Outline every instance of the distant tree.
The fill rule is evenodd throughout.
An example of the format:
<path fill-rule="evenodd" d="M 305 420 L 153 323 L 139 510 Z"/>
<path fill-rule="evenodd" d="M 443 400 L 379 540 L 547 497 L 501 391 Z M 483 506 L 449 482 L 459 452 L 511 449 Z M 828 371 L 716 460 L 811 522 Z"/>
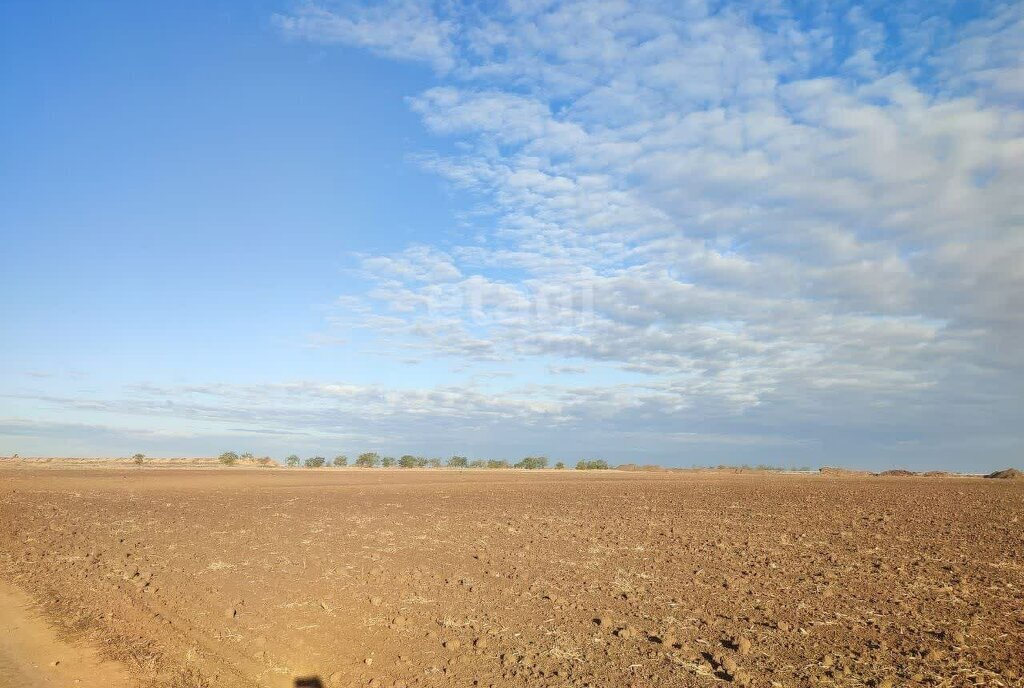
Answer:
<path fill-rule="evenodd" d="M 240 457 L 234 452 L 229 452 L 222 453 L 218 458 L 219 462 L 224 465 L 228 466 L 232 466 L 236 464 Z"/>
<path fill-rule="evenodd" d="M 424 457 L 418 456 L 416 458 L 416 467 L 420 468 L 424 468 L 428 466 L 428 459 Z"/>
<path fill-rule="evenodd" d="M 322 467 L 326 464 L 326 459 L 320 456 L 317 456 L 306 459 L 304 463 L 305 467 L 310 468 L 317 468 Z"/>
<path fill-rule="evenodd" d="M 428 465 L 432 468 L 439 468 L 444 464 L 440 458 L 430 458 L 428 461 Z"/>
<path fill-rule="evenodd" d="M 145 455 L 140 453 L 135 453 L 132 458 L 133 462 L 138 465 L 142 465 L 145 459 Z"/>
<path fill-rule="evenodd" d="M 606 470 L 610 468 L 606 460 L 600 459 L 596 459 L 592 460 L 580 460 L 576 465 L 576 470 Z"/>
<path fill-rule="evenodd" d="M 386 456 L 381 459 L 381 464 L 383 468 L 389 468 L 393 467 L 396 463 L 395 457 Z"/>
<path fill-rule="evenodd" d="M 475 459 L 469 463 L 469 468 L 488 468 L 488 463 L 481 459 Z"/>
<path fill-rule="evenodd" d="M 561 470 L 565 468 L 565 464 L 563 462 L 559 461 L 554 466 L 555 469 Z"/>
<path fill-rule="evenodd" d="M 333 463 L 334 467 L 344 467 L 348 465 L 348 457 L 344 455 L 339 455 L 334 458 Z"/>
<path fill-rule="evenodd" d="M 251 452 L 244 452 L 240 457 L 241 459 L 246 460 L 255 460 L 255 455 Z"/>
<path fill-rule="evenodd" d="M 548 463 L 548 458 L 540 456 L 542 457 L 526 457 L 514 465 L 516 468 L 529 469 L 536 469 L 545 468 Z"/>
<path fill-rule="evenodd" d="M 455 468 L 466 468 L 468 464 L 467 458 L 463 456 L 452 456 L 447 463 L 448 467 Z"/>
<path fill-rule="evenodd" d="M 511 467 L 511 464 L 506 460 L 491 459 L 487 461 L 487 467 L 491 469 L 506 469 Z"/>
<path fill-rule="evenodd" d="M 360 454 L 356 460 L 355 465 L 360 467 L 371 468 L 375 467 L 380 463 L 380 458 L 378 454 L 374 452 L 365 452 L 367 453 Z"/>
<path fill-rule="evenodd" d="M 415 456 L 411 455 L 402 455 L 398 460 L 398 465 L 402 468 L 414 468 L 417 464 L 417 460 Z"/>
<path fill-rule="evenodd" d="M 286 465 L 289 467 L 298 467 L 301 463 L 301 459 L 296 455 L 292 454 L 286 458 Z"/>

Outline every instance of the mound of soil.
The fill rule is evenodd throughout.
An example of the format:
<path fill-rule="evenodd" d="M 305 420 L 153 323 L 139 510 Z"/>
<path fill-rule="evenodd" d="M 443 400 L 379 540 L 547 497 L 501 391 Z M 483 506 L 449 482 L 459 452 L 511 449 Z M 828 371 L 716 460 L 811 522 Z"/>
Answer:
<path fill-rule="evenodd" d="M 887 477 L 905 477 L 914 476 L 918 473 L 904 469 L 893 469 L 880 472 L 876 475 Z"/>
<path fill-rule="evenodd" d="M 1024 472 L 1014 468 L 1009 468 L 1004 470 L 996 471 L 985 476 L 986 478 L 997 479 L 1020 479 L 1024 478 Z"/>
<path fill-rule="evenodd" d="M 831 476 L 867 476 L 871 475 L 868 471 L 858 471 L 835 467 L 830 467 L 826 466 L 819 469 L 820 474 Z"/>

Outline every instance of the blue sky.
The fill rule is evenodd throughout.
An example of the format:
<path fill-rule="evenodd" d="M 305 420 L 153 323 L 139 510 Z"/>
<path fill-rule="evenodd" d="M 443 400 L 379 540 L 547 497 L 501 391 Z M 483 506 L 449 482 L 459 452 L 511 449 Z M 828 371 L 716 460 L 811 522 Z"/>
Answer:
<path fill-rule="evenodd" d="M 230 449 L 274 455 L 380 452 L 515 458 L 531 453 L 672 464 L 736 462 L 987 470 L 1020 462 L 1024 445 L 1024 225 L 1017 188 L 1024 173 L 1024 5 L 1018 3 L 556 2 L 465 3 L 389 2 L 50 3 L 13 1 L 0 6 L 0 235 L 0 455 L 207 455 Z"/>

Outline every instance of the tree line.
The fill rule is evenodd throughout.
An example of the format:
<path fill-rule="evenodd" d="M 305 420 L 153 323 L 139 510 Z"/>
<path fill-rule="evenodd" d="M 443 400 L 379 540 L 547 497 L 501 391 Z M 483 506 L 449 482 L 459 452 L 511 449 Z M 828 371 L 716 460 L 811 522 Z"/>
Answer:
<path fill-rule="evenodd" d="M 287 457 L 284 462 L 287 467 L 301 467 L 312 468 L 352 466 L 362 468 L 443 468 L 526 469 L 528 470 L 549 468 L 549 458 L 542 456 L 528 456 L 515 463 L 504 459 L 475 459 L 471 460 L 464 456 L 455 455 L 446 460 L 409 455 L 403 455 L 397 458 L 390 456 L 382 456 L 376 452 L 365 452 L 360 454 L 350 463 L 349 457 L 342 454 L 331 459 L 321 456 L 314 456 L 303 459 L 297 455 L 293 454 Z M 610 468 L 608 462 L 602 459 L 579 460 L 575 466 L 575 470 L 602 470 Z M 228 466 L 236 464 L 242 458 L 234 452 L 226 452 L 218 458 L 221 463 Z M 551 466 L 555 469 L 566 469 L 566 464 L 559 460 Z M 252 454 L 246 454 L 242 457 L 248 457 Z"/>

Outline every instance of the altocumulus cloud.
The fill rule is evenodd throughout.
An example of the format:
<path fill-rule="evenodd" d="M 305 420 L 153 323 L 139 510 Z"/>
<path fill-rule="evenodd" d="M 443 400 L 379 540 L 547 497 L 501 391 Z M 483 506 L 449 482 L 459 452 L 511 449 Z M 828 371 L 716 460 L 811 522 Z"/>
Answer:
<path fill-rule="evenodd" d="M 532 397 L 538 407 L 517 410 L 602 436 L 614 432 L 663 458 L 672 455 L 672 437 L 736 445 L 790 441 L 853 459 L 950 459 L 973 445 L 997 461 L 1020 449 L 1024 355 L 1016 344 L 1024 332 L 1024 238 L 1018 188 L 1024 176 L 1024 4 L 990 2 L 972 19 L 953 22 L 952 2 L 844 3 L 798 8 L 787 3 L 515 2 L 474 9 L 457 3 L 396 2 L 385 5 L 306 5 L 276 22 L 292 38 L 365 47 L 386 58 L 421 61 L 433 68 L 437 84 L 407 99 L 430 132 L 458 143 L 454 156 L 415 151 L 417 162 L 480 199 L 463 240 L 362 259 L 362 272 L 374 285 L 335 314 L 333 326 L 377 331 L 398 352 L 412 350 L 486 367 L 545 360 L 551 370 L 575 367 L 581 374 L 546 385 L 499 391 L 506 403 Z M 389 38 L 415 36 L 399 46 Z"/>
<path fill-rule="evenodd" d="M 240 428 L 290 444 L 299 432 L 314 446 L 347 442 L 426 452 L 473 450 L 489 456 L 541 450 L 573 456 L 597 451 L 619 460 L 709 461 L 732 458 L 987 468 L 1014 461 L 1024 443 L 1024 227 L 1019 188 L 1024 172 L 1024 3 L 980 3 L 976 16 L 959 17 L 952 2 L 789 3 L 785 2 L 579 2 L 397 2 L 302 4 L 273 20 L 291 40 L 359 47 L 383 59 L 423 64 L 435 82 L 405 102 L 443 146 L 409 152 L 411 160 L 478 200 L 442 243 L 357 258 L 364 289 L 341 295 L 313 346 L 351 346 L 353 331 L 377 338 L 373 351 L 397 365 L 410 360 L 450 364 L 450 380 L 440 386 L 396 387 L 309 382 L 132 388 L 120 399 L 36 398 L 34 403 L 121 415 L 168 416 L 215 433 Z"/>

